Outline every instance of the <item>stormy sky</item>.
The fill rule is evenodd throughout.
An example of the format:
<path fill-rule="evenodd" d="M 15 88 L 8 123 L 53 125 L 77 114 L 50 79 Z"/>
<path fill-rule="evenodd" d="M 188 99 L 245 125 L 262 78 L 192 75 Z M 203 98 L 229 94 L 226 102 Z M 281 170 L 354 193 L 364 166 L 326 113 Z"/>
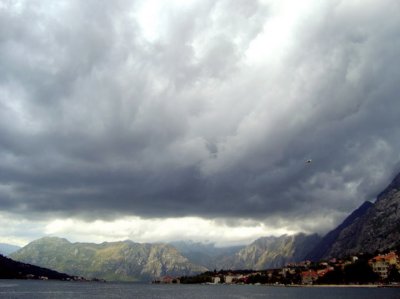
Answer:
<path fill-rule="evenodd" d="M 166 0 L 106 1 L 0 0 L 0 241 L 22 244 L 44 235 L 57 235 L 75 241 L 96 241 L 130 239 L 140 242 L 166 241 L 180 238 L 216 242 L 220 245 L 247 243 L 261 236 L 303 231 L 323 233 L 332 228 L 366 200 L 373 200 L 400 169 L 400 3 L 396 0 L 297 1 L 251 0 Z"/>

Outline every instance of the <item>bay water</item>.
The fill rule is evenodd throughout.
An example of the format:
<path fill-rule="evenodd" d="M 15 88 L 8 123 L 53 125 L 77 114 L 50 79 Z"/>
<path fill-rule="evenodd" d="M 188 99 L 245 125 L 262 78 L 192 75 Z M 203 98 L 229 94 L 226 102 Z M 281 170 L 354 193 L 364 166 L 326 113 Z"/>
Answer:
<path fill-rule="evenodd" d="M 400 288 L 381 288 L 359 287 L 280 287 L 257 285 L 168 285 L 148 284 L 122 283 L 72 282 L 50 281 L 20 280 L 0 280 L 0 298 L 24 298 L 28 299 L 47 298 L 145 298 L 153 299 L 166 298 L 191 298 L 195 299 L 206 298 L 232 298 L 236 299 L 253 298 L 267 298 L 304 299 L 317 298 L 340 299 L 400 299 Z"/>

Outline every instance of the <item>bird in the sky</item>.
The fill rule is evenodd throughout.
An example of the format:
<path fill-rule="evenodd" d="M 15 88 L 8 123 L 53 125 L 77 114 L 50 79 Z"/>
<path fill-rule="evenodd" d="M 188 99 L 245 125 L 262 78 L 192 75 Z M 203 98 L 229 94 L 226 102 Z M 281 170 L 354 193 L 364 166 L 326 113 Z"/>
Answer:
<path fill-rule="evenodd" d="M 305 161 L 306 164 L 310 164 L 312 161 L 313 160 L 309 159 Z"/>

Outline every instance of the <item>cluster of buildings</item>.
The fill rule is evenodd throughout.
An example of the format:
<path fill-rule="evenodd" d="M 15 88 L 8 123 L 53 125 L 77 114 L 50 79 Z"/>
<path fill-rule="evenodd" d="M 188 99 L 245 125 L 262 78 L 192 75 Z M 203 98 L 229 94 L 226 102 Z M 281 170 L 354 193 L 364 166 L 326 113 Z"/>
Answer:
<path fill-rule="evenodd" d="M 101 279 L 96 279 L 96 278 L 89 280 L 81 276 L 75 276 L 71 277 L 68 277 L 61 280 L 70 281 L 90 281 L 105 282 L 105 280 Z M 45 276 L 36 275 L 32 274 L 28 274 L 23 278 L 30 280 L 49 280 L 49 277 Z"/>
<path fill-rule="evenodd" d="M 356 255 L 345 260 L 333 259 L 326 261 L 315 263 L 309 261 L 305 261 L 298 263 L 289 264 L 280 269 L 273 269 L 258 271 L 244 270 L 207 272 L 200 275 L 198 280 L 188 282 L 191 283 L 208 283 L 217 284 L 221 283 L 230 284 L 297 284 L 309 285 L 315 283 L 330 272 L 336 270 L 343 271 L 348 266 L 356 263 L 359 259 Z M 400 269 L 400 262 L 398 254 L 393 251 L 388 253 L 374 256 L 366 260 L 364 255 L 362 260 L 365 264 L 367 260 L 369 267 L 378 275 L 380 281 L 387 281 L 390 272 L 394 269 L 398 272 Z M 158 281 L 162 283 L 180 283 L 181 279 L 167 276 Z"/>
<path fill-rule="evenodd" d="M 319 279 L 323 277 L 328 273 L 337 269 L 343 269 L 347 266 L 354 263 L 358 260 L 358 256 L 353 256 L 347 260 L 339 260 L 335 258 L 332 259 L 327 262 L 320 262 L 312 267 L 312 263 L 309 261 L 307 261 L 300 263 L 300 266 L 303 266 L 304 270 L 300 272 L 301 283 L 305 285 L 313 284 L 315 282 Z M 295 264 L 294 266 L 299 266 Z"/>
<path fill-rule="evenodd" d="M 50 279 L 46 276 L 37 276 L 32 274 L 28 274 L 24 277 L 27 279 L 33 279 L 44 280 L 48 280 Z"/>
<path fill-rule="evenodd" d="M 301 280 L 302 284 L 312 284 L 320 278 L 324 276 L 329 272 L 334 270 L 335 268 L 343 270 L 347 266 L 354 263 L 358 260 L 358 256 L 353 256 L 349 259 L 344 261 L 342 260 L 333 259 L 328 262 L 320 262 L 318 269 L 310 269 L 301 272 Z M 398 272 L 400 269 L 400 261 L 399 257 L 397 253 L 393 251 L 385 254 L 377 255 L 367 261 L 373 272 L 374 272 L 378 275 L 380 280 L 385 281 L 388 277 L 390 272 L 394 267 Z"/>
<path fill-rule="evenodd" d="M 400 264 L 399 257 L 396 252 L 393 252 L 393 251 L 386 254 L 380 255 L 378 255 L 373 258 L 369 260 L 369 264 L 372 268 L 372 270 L 380 276 L 380 278 L 384 280 L 388 278 L 389 272 L 394 266 L 396 269 L 400 269 Z"/>

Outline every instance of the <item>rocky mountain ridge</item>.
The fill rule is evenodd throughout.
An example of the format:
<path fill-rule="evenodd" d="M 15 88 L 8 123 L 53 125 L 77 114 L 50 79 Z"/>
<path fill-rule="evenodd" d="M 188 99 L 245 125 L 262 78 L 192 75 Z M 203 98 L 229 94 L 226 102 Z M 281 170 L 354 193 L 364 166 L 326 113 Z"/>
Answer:
<path fill-rule="evenodd" d="M 333 257 L 330 253 L 332 247 L 335 243 L 340 235 L 344 230 L 350 226 L 367 212 L 374 204 L 366 200 L 359 208 L 354 211 L 337 227 L 331 231 L 327 233 L 315 247 L 306 255 L 306 259 L 310 259 L 316 261 L 318 261 L 324 258 Z"/>
<path fill-rule="evenodd" d="M 355 254 L 362 252 L 373 253 L 377 251 L 384 251 L 400 247 L 400 173 L 393 180 L 377 197 L 375 203 L 366 202 L 349 216 L 344 222 L 335 229 L 328 233 L 324 238 L 310 254 L 309 257 L 315 260 L 323 258 L 338 257 Z"/>
<path fill-rule="evenodd" d="M 278 268 L 283 266 L 287 263 L 299 262 L 305 259 L 307 254 L 322 238 L 316 234 L 308 235 L 301 233 L 294 235 L 284 235 L 277 237 L 267 237 L 259 238 L 249 245 L 242 249 L 230 258 L 224 261 L 220 268 L 225 269 L 250 269 L 259 270 L 273 268 Z"/>

